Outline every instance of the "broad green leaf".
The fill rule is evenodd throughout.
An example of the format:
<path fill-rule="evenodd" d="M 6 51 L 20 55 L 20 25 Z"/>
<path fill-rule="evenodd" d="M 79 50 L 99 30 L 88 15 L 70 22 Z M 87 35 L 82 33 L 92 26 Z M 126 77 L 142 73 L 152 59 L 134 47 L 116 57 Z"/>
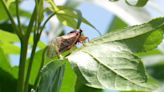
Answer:
<path fill-rule="evenodd" d="M 112 20 L 112 23 L 109 26 L 107 30 L 108 32 L 111 32 L 111 31 L 113 32 L 113 31 L 118 31 L 118 29 L 120 29 L 129 26 L 124 22 L 119 17 L 115 16 L 114 19 Z M 120 31 L 120 30 L 119 31 Z"/>
<path fill-rule="evenodd" d="M 155 84 L 147 83 L 147 77 L 145 73 L 144 67 L 140 59 L 131 52 L 125 44 L 118 42 L 108 42 L 110 43 L 106 43 L 93 46 L 89 46 L 84 48 L 79 51 L 74 53 L 68 57 L 69 61 L 72 63 L 75 70 L 81 73 L 82 74 L 78 75 L 84 77 L 85 84 L 91 87 L 98 88 L 110 89 L 119 90 L 138 90 L 149 91 L 154 89 L 158 86 Z"/>
<path fill-rule="evenodd" d="M 130 1 L 126 0 L 125 1 L 128 5 L 138 7 L 142 7 L 146 5 L 149 0 L 137 0 L 136 4 L 132 4 L 128 2 Z"/>
<path fill-rule="evenodd" d="M 88 44 L 98 44 L 114 41 L 120 41 L 126 43 L 129 47 L 130 48 L 131 48 L 133 52 L 141 52 L 151 50 L 157 47 L 160 42 L 161 42 L 163 37 L 162 34 L 163 36 L 163 31 L 161 30 L 157 30 L 160 28 L 164 26 L 164 18 L 162 17 L 163 18 L 158 18 L 154 19 L 151 21 L 150 22 L 139 25 L 129 27 L 122 29 L 118 30 L 120 31 L 111 32 L 101 37 L 97 38 L 93 40 Z"/>
<path fill-rule="evenodd" d="M 14 33 L 13 28 L 11 23 L 9 23 L 3 22 L 5 23 L 0 23 L 0 28 L 2 31 L 6 31 L 9 32 Z"/>
<path fill-rule="evenodd" d="M 76 76 L 75 73 L 74 73 L 72 68 L 70 64 L 67 62 L 66 61 L 66 66 L 64 75 L 63 82 L 61 87 L 61 91 L 59 92 L 75 92 Z"/>
<path fill-rule="evenodd" d="M 164 68 L 164 62 L 162 61 L 160 62 L 159 63 L 148 66 L 147 67 L 148 72 L 157 80 L 160 82 L 163 82 L 164 80 L 164 70 L 163 72 Z"/>
<path fill-rule="evenodd" d="M 0 92 L 16 92 L 17 84 L 17 80 L 9 73 L 4 70 L 0 67 Z M 1 62 L 1 61 L 0 60 L 0 62 Z"/>
<path fill-rule="evenodd" d="M 146 56 L 159 55 L 163 53 L 159 50 L 157 49 L 156 49 L 149 51 L 145 52 L 141 52 L 136 54 L 138 56 L 143 56 L 141 57 Z"/>
<path fill-rule="evenodd" d="M 59 6 L 58 5 L 59 10 L 55 12 L 57 12 L 57 17 L 61 16 L 64 17 L 62 16 L 67 16 L 67 20 L 66 18 L 65 21 L 73 20 L 75 22 L 71 22 L 71 21 L 67 23 L 63 22 L 64 21 L 60 18 L 59 17 L 60 22 L 61 20 L 63 24 L 71 27 L 75 29 L 77 25 L 77 21 L 79 17 L 77 17 L 81 15 L 77 15 L 79 14 L 75 12 L 75 9 L 69 7 Z M 81 21 L 91 27 L 97 31 L 98 31 L 95 26 L 94 26 L 88 21 L 87 21 L 83 16 Z"/>
<path fill-rule="evenodd" d="M 0 46 L 0 68 L 5 71 L 9 73 L 10 73 L 11 66 L 10 65 L 9 60 L 7 56 L 4 52 Z"/>
<path fill-rule="evenodd" d="M 19 38 L 15 35 L 17 34 L 14 34 L 0 30 L 0 42 L 4 41 L 5 42 L 12 42 L 10 43 L 15 42 L 19 42 Z"/>
<path fill-rule="evenodd" d="M 129 90 L 142 91 L 151 91 L 157 88 L 158 88 L 158 86 L 156 82 L 152 79 L 148 77 L 146 72 L 145 71 L 144 66 L 140 58 L 135 55 L 135 53 L 137 53 L 154 49 L 158 46 L 162 39 L 163 32 L 158 30 L 156 30 L 164 26 L 164 18 L 157 18 L 147 23 L 135 26 L 132 26 L 124 29 L 120 29 L 120 31 L 111 32 L 108 34 L 93 40 L 82 48 L 76 51 L 70 55 L 69 54 L 68 59 L 72 64 L 76 73 L 83 83 L 84 84 L 91 87 L 98 88 L 107 89 L 120 90 L 131 91 Z"/>
<path fill-rule="evenodd" d="M 16 80 L 11 73 L 11 68 L 10 64 L 8 60 L 8 58 L 1 48 L 0 49 L 0 92 L 16 92 L 16 85 L 17 81 Z"/>
<path fill-rule="evenodd" d="M 39 91 L 37 92 L 60 92 L 61 84 L 63 79 L 65 66 L 65 60 L 55 60 L 57 61 L 53 61 L 49 63 L 45 66 L 44 67 L 41 72 L 41 80 L 39 86 Z"/>
<path fill-rule="evenodd" d="M 60 21 L 61 22 L 65 25 L 73 28 L 76 29 L 76 27 L 77 23 L 75 19 L 65 15 L 58 14 L 58 16 L 57 16 Z"/>
<path fill-rule="evenodd" d="M 19 54 L 20 52 L 20 48 L 18 46 L 14 45 L 15 42 L 19 42 L 19 40 L 17 36 L 15 34 L 0 30 L 0 46 L 4 51 L 6 54 Z"/>
<path fill-rule="evenodd" d="M 99 89 L 87 86 L 80 82 L 82 81 L 79 79 L 77 79 L 75 88 L 75 92 L 105 92 L 101 89 Z M 72 92 L 72 91 L 71 90 L 71 92 Z"/>
<path fill-rule="evenodd" d="M 20 48 L 19 47 L 14 45 L 10 43 L 2 42 L 4 43 L 0 43 L 0 47 L 4 50 L 4 53 L 9 54 L 19 54 L 20 52 Z"/>

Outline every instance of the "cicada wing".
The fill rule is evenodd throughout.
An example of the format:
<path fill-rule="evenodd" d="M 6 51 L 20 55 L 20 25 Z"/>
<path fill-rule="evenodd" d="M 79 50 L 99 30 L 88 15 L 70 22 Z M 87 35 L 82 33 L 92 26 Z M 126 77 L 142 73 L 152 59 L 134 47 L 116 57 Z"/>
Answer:
<path fill-rule="evenodd" d="M 80 36 L 72 36 L 72 37 L 65 39 L 63 38 L 60 44 L 59 51 L 61 53 L 70 49 L 75 45 L 79 37 Z M 66 34 L 66 36 L 67 36 L 67 35 Z M 59 42 L 58 41 L 58 43 L 59 43 Z"/>
<path fill-rule="evenodd" d="M 58 46 L 58 42 L 57 44 L 56 39 L 52 40 L 48 46 L 47 51 L 47 56 L 50 58 L 52 58 L 55 57 L 58 53 L 59 55 L 58 48 L 59 50 Z"/>
<path fill-rule="evenodd" d="M 76 32 L 72 32 L 74 33 L 70 33 L 66 35 L 58 37 L 52 40 L 48 47 L 47 54 L 48 57 L 54 57 L 57 53 L 58 55 L 61 54 L 63 52 L 68 50 L 72 48 L 77 42 L 80 36 L 80 33 Z"/>

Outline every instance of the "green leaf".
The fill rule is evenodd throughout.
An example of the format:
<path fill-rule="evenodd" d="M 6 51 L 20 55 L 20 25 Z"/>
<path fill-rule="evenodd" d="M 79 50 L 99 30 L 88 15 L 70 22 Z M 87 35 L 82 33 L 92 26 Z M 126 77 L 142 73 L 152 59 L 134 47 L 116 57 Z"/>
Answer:
<path fill-rule="evenodd" d="M 40 71 L 39 71 L 42 59 L 43 49 L 42 49 L 38 51 L 37 51 L 35 55 L 34 54 L 34 58 L 31 70 L 31 74 L 29 82 L 31 85 L 34 85 L 34 83 L 36 79 L 38 73 L 40 73 Z M 49 59 L 45 58 L 45 62 L 44 65 L 50 62 L 51 61 L 53 60 L 47 60 Z M 27 67 L 29 63 L 29 57 L 26 64 L 26 68 L 29 68 Z"/>
<path fill-rule="evenodd" d="M 143 56 L 141 57 L 145 56 L 148 56 L 159 55 L 163 53 L 159 50 L 157 49 L 155 49 L 147 52 L 142 52 L 135 54 L 138 56 Z"/>
<path fill-rule="evenodd" d="M 59 92 L 74 92 L 75 91 L 76 77 L 76 76 L 70 64 L 71 63 L 66 62 L 66 66 L 64 75 L 63 82 L 61 87 L 61 91 Z"/>
<path fill-rule="evenodd" d="M 120 31 L 115 31 L 101 37 L 95 39 L 91 41 L 82 48 L 76 51 L 70 55 L 69 54 L 68 59 L 71 63 L 79 79 L 82 80 L 82 83 L 88 86 L 96 88 L 108 89 L 119 90 L 123 90 L 128 91 L 132 90 L 139 91 L 151 91 L 157 88 L 158 88 L 158 84 L 154 80 L 147 76 L 147 74 L 145 71 L 144 66 L 140 58 L 135 55 L 137 53 L 154 49 L 158 46 L 162 39 L 163 35 L 163 31 L 157 30 L 158 29 L 164 26 L 164 18 L 158 18 L 146 23 L 139 25 L 129 27 L 124 29 L 120 29 Z"/>
<path fill-rule="evenodd" d="M 6 54 L 19 54 L 20 52 L 20 48 L 18 46 L 14 45 L 15 42 L 19 42 L 19 41 L 18 37 L 14 34 L 4 31 L 0 30 L 0 46 L 4 51 Z M 13 49 L 10 49 L 11 48 Z"/>
<path fill-rule="evenodd" d="M 99 44 L 109 42 L 115 41 L 119 41 L 124 43 L 127 44 L 132 51 L 137 53 L 138 52 L 142 52 L 151 50 L 157 47 L 162 40 L 163 36 L 161 35 L 163 35 L 163 31 L 161 30 L 157 30 L 164 26 L 164 19 L 163 17 L 161 18 L 157 18 L 150 21 L 150 22 L 139 25 L 128 27 L 123 29 L 119 29 L 119 31 L 111 32 L 101 37 L 97 38 L 93 40 L 88 44 Z"/>
<path fill-rule="evenodd" d="M 148 66 L 147 67 L 148 72 L 157 80 L 160 82 L 163 82 L 164 80 L 164 76 L 163 78 L 164 74 L 164 70 L 163 72 L 164 68 L 164 63 L 162 60 L 161 62 Z"/>
<path fill-rule="evenodd" d="M 10 43 L 2 42 L 4 43 L 0 43 L 1 46 L 0 46 L 4 51 L 4 53 L 9 54 L 19 54 L 20 52 L 20 48 L 19 47 L 14 45 Z"/>
<path fill-rule="evenodd" d="M 17 85 L 17 81 L 11 74 L 0 68 L 0 92 L 16 92 Z"/>
<path fill-rule="evenodd" d="M 79 76 L 83 76 L 85 81 L 87 81 L 84 83 L 88 86 L 96 88 L 101 88 L 119 90 L 138 90 L 149 91 L 154 89 L 158 86 L 155 84 L 153 84 L 147 83 L 147 77 L 145 73 L 144 67 L 140 59 L 131 52 L 126 46 L 126 45 L 119 42 L 108 42 L 110 43 L 98 44 L 100 45 L 86 47 L 79 51 L 74 53 L 68 57 L 69 61 L 74 65 L 75 69 L 75 71 L 77 71 L 81 73 Z"/>
<path fill-rule="evenodd" d="M 75 90 L 76 88 L 75 92 L 105 92 L 101 89 L 99 89 L 87 86 L 80 82 L 82 81 L 79 79 L 76 81 L 76 83 Z"/>
<path fill-rule="evenodd" d="M 142 7 L 146 5 L 148 1 L 149 0 L 137 0 L 137 3 L 136 4 L 132 4 L 128 2 L 130 1 L 126 0 L 125 1 L 128 5 L 138 7 Z"/>
<path fill-rule="evenodd" d="M 0 3 L 0 12 L 1 10 L 0 20 L 7 20 L 8 18 L 8 17 L 3 7 L 2 3 Z M 16 11 L 15 13 L 16 9 L 15 3 L 11 3 L 13 4 L 10 4 L 9 10 L 13 16 L 16 16 Z M 20 9 L 19 12 L 20 10 L 20 16 L 23 16 L 29 18 L 31 14 L 28 12 L 24 10 Z M 9 0 L 8 0 L 9 2 L 11 1 Z"/>
<path fill-rule="evenodd" d="M 55 60 L 57 61 L 53 61 L 49 63 L 45 66 L 44 67 L 41 72 L 41 79 L 39 87 L 39 91 L 37 92 L 60 92 L 61 84 L 63 79 L 65 66 L 65 60 Z"/>
<path fill-rule="evenodd" d="M 61 23 L 64 23 L 62 24 L 73 28 L 76 29 L 76 27 L 77 23 L 75 19 L 65 15 L 58 14 L 57 18 L 59 19 Z"/>
<path fill-rule="evenodd" d="M 10 73 L 11 68 L 10 63 L 7 56 L 4 52 L 0 46 L 0 68 L 5 71 L 9 73 Z"/>
<path fill-rule="evenodd" d="M 5 31 L 0 30 L 0 42 L 4 41 L 5 42 L 11 42 L 9 43 L 15 42 L 19 42 L 19 40 L 17 36 L 15 35 L 17 34 L 13 34 Z"/>
<path fill-rule="evenodd" d="M 32 65 L 31 74 L 30 78 L 29 83 L 33 85 L 35 81 L 36 77 L 39 72 L 40 64 L 41 66 L 42 56 L 43 50 L 38 50 L 40 51 L 37 51 L 34 57 L 33 64 Z M 26 69 L 29 63 L 29 59 L 28 58 L 26 65 Z"/>
<path fill-rule="evenodd" d="M 1 48 L 0 49 L 0 92 L 16 92 L 16 85 L 17 81 L 16 80 L 13 76 L 11 71 L 11 67 L 9 62 L 8 59 L 8 58 Z"/>
<path fill-rule="evenodd" d="M 79 21 L 77 21 L 80 15 L 77 15 L 79 14 L 75 12 L 75 9 L 68 7 L 62 6 L 58 6 L 59 10 L 57 11 L 55 12 L 57 12 L 57 16 L 62 23 L 67 26 L 69 26 L 75 29 L 76 29 L 76 27 L 78 23 L 77 22 Z M 95 26 L 94 26 L 88 21 L 83 17 L 80 17 L 83 19 L 81 21 L 94 29 L 97 30 Z M 64 16 L 68 18 L 61 19 L 61 17 L 63 17 Z M 64 22 L 69 21 L 66 23 Z M 72 23 L 71 21 L 72 19 Z"/>
<path fill-rule="evenodd" d="M 9 32 L 14 33 L 13 28 L 11 23 L 9 23 L 3 22 L 5 23 L 0 23 L 0 28 L 2 31 L 6 31 Z"/>
<path fill-rule="evenodd" d="M 109 32 L 114 31 L 122 31 L 118 29 L 120 29 L 128 26 L 125 22 L 120 19 L 119 17 L 115 16 L 113 20 L 112 21 L 112 22 L 109 26 L 107 31 Z"/>

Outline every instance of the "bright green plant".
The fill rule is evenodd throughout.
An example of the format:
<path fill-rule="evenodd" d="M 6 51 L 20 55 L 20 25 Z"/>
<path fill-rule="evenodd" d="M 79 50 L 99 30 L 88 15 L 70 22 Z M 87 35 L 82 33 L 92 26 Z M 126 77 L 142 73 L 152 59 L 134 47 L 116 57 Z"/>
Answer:
<path fill-rule="evenodd" d="M 149 76 L 145 69 L 142 61 L 139 56 L 144 53 L 154 51 L 161 42 L 163 38 L 163 30 L 160 29 L 164 27 L 164 17 L 154 19 L 146 23 L 121 29 L 115 31 L 111 31 L 107 34 L 94 39 L 90 41 L 80 48 L 73 51 L 64 53 L 58 57 L 54 55 L 54 58 L 48 58 L 47 55 L 48 51 L 47 48 L 55 49 L 52 45 L 47 46 L 42 42 L 40 40 L 41 35 L 47 23 L 51 17 L 56 16 L 61 23 L 74 29 L 79 29 L 82 22 L 93 28 L 97 30 L 96 28 L 83 17 L 80 11 L 69 7 L 63 6 L 56 6 L 54 0 L 35 0 L 35 6 L 32 14 L 22 10 L 19 7 L 20 0 L 0 0 L 0 11 L 2 8 L 3 15 L 0 19 L 5 22 L 0 25 L 6 25 L 12 29 L 5 28 L 1 28 L 0 33 L 0 92 L 67 92 L 82 92 L 86 91 L 103 92 L 102 88 L 103 89 L 108 89 L 124 91 L 129 91 L 133 90 L 138 91 L 150 91 L 154 90 L 158 88 L 158 84 L 153 78 Z M 8 58 L 10 54 L 15 54 L 20 55 L 19 66 L 17 67 L 12 67 L 9 62 Z M 29 23 L 27 26 L 21 23 L 21 17 L 25 17 L 29 19 Z M 144 0 L 144 4 L 139 0 L 136 6 L 144 6 L 148 0 Z M 27 57 L 28 52 L 27 51 L 31 45 L 31 49 L 30 58 Z M 74 73 L 71 69 L 70 64 L 71 64 L 77 76 L 77 79 Z M 44 3 L 50 4 L 45 9 Z M 15 43 L 20 43 L 20 46 L 16 46 Z M 45 13 L 49 16 L 46 19 Z M 38 52 L 35 50 L 39 48 Z M 14 17 L 16 20 L 15 22 Z"/>

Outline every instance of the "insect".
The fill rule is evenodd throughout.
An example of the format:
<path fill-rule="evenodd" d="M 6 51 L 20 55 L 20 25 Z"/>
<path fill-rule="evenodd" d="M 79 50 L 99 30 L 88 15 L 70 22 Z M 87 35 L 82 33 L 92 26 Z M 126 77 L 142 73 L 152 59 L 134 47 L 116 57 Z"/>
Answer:
<path fill-rule="evenodd" d="M 59 55 L 60 53 L 61 55 L 61 53 L 71 49 L 73 47 L 78 43 L 82 43 L 87 39 L 89 38 L 82 35 L 82 33 L 83 31 L 80 29 L 78 30 L 71 31 L 70 33 L 69 33 L 63 36 L 58 37 L 53 40 L 52 41 L 50 44 L 47 52 L 49 53 L 48 56 L 51 57 L 52 57 L 56 54 L 53 52 L 57 52 L 55 53 Z"/>

